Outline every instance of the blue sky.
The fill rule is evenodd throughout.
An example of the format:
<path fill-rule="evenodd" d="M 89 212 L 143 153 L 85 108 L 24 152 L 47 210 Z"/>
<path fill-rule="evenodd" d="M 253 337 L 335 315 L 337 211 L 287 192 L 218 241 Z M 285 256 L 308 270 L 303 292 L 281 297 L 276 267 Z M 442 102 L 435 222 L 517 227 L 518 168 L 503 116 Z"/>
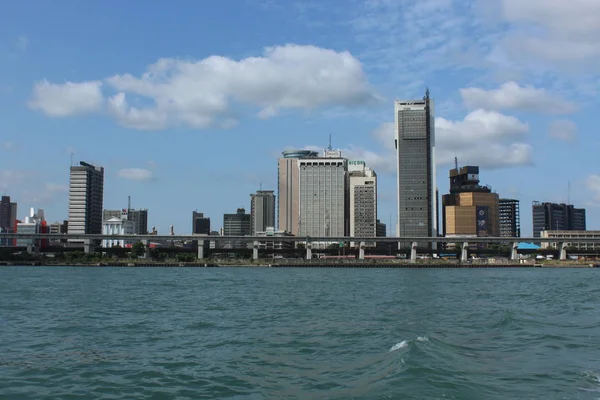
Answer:
<path fill-rule="evenodd" d="M 276 190 L 277 157 L 285 148 L 327 147 L 329 133 L 348 158 L 366 160 L 378 173 L 380 219 L 395 224 L 395 180 L 392 126 L 394 99 L 421 98 L 427 85 L 435 99 L 439 192 L 448 192 L 448 171 L 455 155 L 461 165 L 480 165 L 482 183 L 491 185 L 501 196 L 521 199 L 522 234 L 531 235 L 531 201 L 567 201 L 569 181 L 571 203 L 588 209 L 588 229 L 600 229 L 600 169 L 597 162 L 600 142 L 596 134 L 600 67 L 600 3 L 596 0 L 380 0 L 280 1 L 270 0 L 81 2 L 76 0 L 49 2 L 22 0 L 0 4 L 0 191 L 18 201 L 20 218 L 29 207 L 43 208 L 50 221 L 67 219 L 70 156 L 106 167 L 104 208 L 123 208 L 130 194 L 134 208 L 149 208 L 149 224 L 165 234 L 172 223 L 178 233 L 190 233 L 193 209 L 209 215 L 214 229 L 222 226 L 222 215 L 242 206 L 249 210 L 249 194 L 260 188 Z"/>

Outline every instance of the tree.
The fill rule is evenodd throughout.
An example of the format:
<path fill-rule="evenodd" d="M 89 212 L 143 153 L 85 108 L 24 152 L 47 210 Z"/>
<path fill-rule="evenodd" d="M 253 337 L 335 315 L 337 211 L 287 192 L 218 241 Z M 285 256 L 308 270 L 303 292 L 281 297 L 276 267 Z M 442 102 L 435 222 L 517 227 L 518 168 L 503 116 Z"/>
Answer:
<path fill-rule="evenodd" d="M 134 244 L 131 249 L 131 253 L 132 257 L 138 258 L 144 255 L 145 253 L 145 246 L 143 243 L 139 242 L 138 242 Z"/>

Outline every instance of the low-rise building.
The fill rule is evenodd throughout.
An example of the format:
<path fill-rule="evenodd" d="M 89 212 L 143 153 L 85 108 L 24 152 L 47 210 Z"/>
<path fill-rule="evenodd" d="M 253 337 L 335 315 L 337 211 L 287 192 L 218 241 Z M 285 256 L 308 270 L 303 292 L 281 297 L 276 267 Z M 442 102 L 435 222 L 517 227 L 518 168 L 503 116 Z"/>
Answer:
<path fill-rule="evenodd" d="M 107 220 L 103 221 L 103 225 L 102 232 L 105 235 L 112 235 L 116 236 L 123 235 L 130 235 L 134 234 L 134 229 L 133 222 L 117 217 L 112 217 Z M 132 240 L 117 239 L 102 239 L 102 248 L 122 247 L 123 248 L 132 246 Z"/>
<path fill-rule="evenodd" d="M 600 231 L 572 230 L 544 230 L 540 232 L 540 237 L 548 239 L 557 238 L 575 239 L 582 240 L 579 242 L 568 242 L 562 239 L 559 243 L 564 243 L 568 247 L 573 247 L 579 250 L 585 251 L 592 250 L 600 250 L 600 242 L 585 242 L 585 239 L 591 238 L 596 239 L 600 238 Z M 555 242 L 549 242 L 541 243 L 541 248 L 558 248 L 559 241 Z"/>
<path fill-rule="evenodd" d="M 293 241 L 288 241 L 284 239 L 279 240 L 259 241 L 259 249 L 276 250 L 289 249 L 293 249 L 295 245 Z M 262 231 L 256 232 L 256 236 L 273 237 L 282 238 L 295 236 L 289 232 L 285 231 L 277 231 L 272 227 L 267 227 L 266 231 Z"/>

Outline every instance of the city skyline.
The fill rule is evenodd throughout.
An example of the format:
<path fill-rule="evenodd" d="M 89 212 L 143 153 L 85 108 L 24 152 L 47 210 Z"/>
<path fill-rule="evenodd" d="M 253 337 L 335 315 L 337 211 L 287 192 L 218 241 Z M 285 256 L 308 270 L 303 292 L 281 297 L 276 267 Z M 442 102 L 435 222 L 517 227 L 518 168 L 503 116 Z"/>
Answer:
<path fill-rule="evenodd" d="M 379 218 L 394 232 L 396 210 L 395 157 L 393 149 L 393 99 L 420 98 L 428 85 L 436 102 L 436 150 L 439 195 L 449 191 L 444 180 L 456 155 L 462 165 L 478 165 L 500 197 L 520 199 L 523 236 L 532 233 L 531 202 L 568 202 L 587 209 L 588 228 L 599 227 L 600 171 L 595 161 L 599 144 L 594 135 L 593 114 L 598 86 L 596 62 L 600 56 L 600 47 L 593 41 L 599 25 L 582 23 L 587 15 L 598 15 L 598 3 L 581 0 L 567 5 L 534 1 L 501 0 L 494 6 L 472 1 L 426 1 L 399 6 L 357 1 L 354 7 L 336 8 L 334 3 L 284 9 L 274 3 L 251 1 L 236 5 L 242 18 L 227 12 L 229 6 L 188 3 L 186 15 L 161 3 L 139 7 L 135 1 L 115 9 L 89 4 L 53 5 L 22 2 L 7 5 L 5 14 L 14 16 L 2 23 L 0 53 L 10 73 L 0 78 L 0 105 L 7 115 L 0 123 L 0 192 L 19 204 L 19 219 L 30 207 L 43 208 L 50 222 L 68 219 L 68 170 L 72 157 L 105 167 L 104 209 L 122 209 L 129 195 L 134 199 L 133 207 L 150 209 L 149 225 L 167 233 L 171 224 L 177 232 L 190 232 L 190 211 L 197 209 L 212 219 L 217 230 L 224 214 L 241 207 L 250 208 L 248 196 L 260 187 L 277 191 L 277 160 L 282 150 L 296 148 L 323 149 L 331 133 L 334 145 L 350 160 L 364 160 L 378 174 Z M 540 35 L 515 41 L 528 28 L 538 28 Z M 542 5 L 547 12 L 539 16 L 531 11 Z M 528 51 L 514 52 L 518 46 L 531 46 Z M 166 206 L 175 198 L 176 207 Z"/>

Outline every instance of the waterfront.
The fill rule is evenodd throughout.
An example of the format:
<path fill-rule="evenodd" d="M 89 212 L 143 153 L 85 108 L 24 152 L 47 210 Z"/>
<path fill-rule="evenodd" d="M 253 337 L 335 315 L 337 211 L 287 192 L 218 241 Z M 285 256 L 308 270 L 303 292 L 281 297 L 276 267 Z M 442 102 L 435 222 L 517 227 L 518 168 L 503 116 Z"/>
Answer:
<path fill-rule="evenodd" d="M 127 268 L 1 267 L 0 272 L 0 339 L 4 349 L 0 354 L 0 393 L 10 399 L 99 398 L 225 398 L 248 399 L 279 398 L 338 398 L 343 399 L 422 398 L 487 399 L 526 398 L 595 399 L 600 397 L 600 321 L 598 317 L 597 269 L 343 269 Z"/>

